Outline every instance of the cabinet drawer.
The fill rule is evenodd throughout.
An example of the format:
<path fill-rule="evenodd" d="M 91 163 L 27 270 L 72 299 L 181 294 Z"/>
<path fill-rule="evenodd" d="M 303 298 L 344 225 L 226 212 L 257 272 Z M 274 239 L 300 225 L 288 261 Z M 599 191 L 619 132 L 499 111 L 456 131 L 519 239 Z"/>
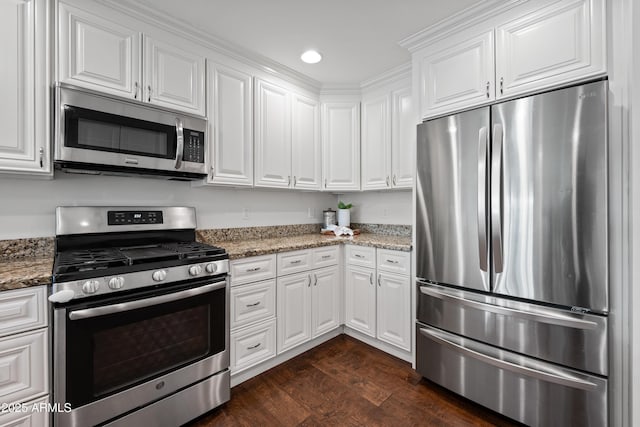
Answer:
<path fill-rule="evenodd" d="M 311 250 L 302 250 L 298 251 L 294 251 L 281 253 L 277 254 L 278 276 L 290 274 L 308 270 L 312 268 L 313 259 Z"/>
<path fill-rule="evenodd" d="M 319 268 L 338 264 L 339 256 L 339 246 L 328 246 L 314 249 L 313 254 L 313 268 Z"/>
<path fill-rule="evenodd" d="M 393 250 L 378 249 L 377 254 L 377 266 L 379 271 L 405 275 L 410 275 L 410 252 L 395 251 Z"/>
<path fill-rule="evenodd" d="M 47 323 L 47 311 L 46 294 L 47 290 L 46 286 L 39 286 L 23 289 L 0 292 L 0 336 L 6 335 L 38 328 L 46 327 Z"/>
<path fill-rule="evenodd" d="M 44 408 L 50 403 L 49 399 L 49 395 L 43 397 L 23 404 L 24 411 L 7 412 L 0 414 L 0 427 L 49 427 L 49 417 L 50 413 Z"/>
<path fill-rule="evenodd" d="M 359 246 L 351 245 L 346 245 L 346 260 L 347 264 L 356 265 L 371 268 L 375 268 L 376 259 L 375 258 L 375 248 Z"/>
<path fill-rule="evenodd" d="M 48 388 L 47 337 L 47 329 L 34 332 L 11 336 L 0 340 L 0 402 L 22 402 L 48 392 Z"/>
<path fill-rule="evenodd" d="M 231 333 L 231 343 L 230 350 L 231 362 L 230 370 L 233 375 L 257 364 L 274 357 L 276 353 L 276 320 L 274 319 L 269 321 L 245 328 Z"/>
<path fill-rule="evenodd" d="M 274 278 L 276 275 L 276 254 L 254 257 L 230 261 L 231 286 L 235 286 L 240 284 L 254 282 L 262 280 Z"/>
<path fill-rule="evenodd" d="M 276 281 L 272 279 L 265 281 L 236 287 L 232 288 L 230 294 L 231 304 L 231 329 L 254 322 L 275 316 Z"/>

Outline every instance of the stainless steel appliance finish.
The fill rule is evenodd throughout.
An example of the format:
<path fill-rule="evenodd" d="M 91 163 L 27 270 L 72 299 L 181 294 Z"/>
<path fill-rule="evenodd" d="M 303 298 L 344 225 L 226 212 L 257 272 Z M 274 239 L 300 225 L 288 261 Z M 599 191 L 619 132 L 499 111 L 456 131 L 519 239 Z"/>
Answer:
<path fill-rule="evenodd" d="M 327 228 L 332 225 L 336 225 L 336 211 L 332 210 L 333 209 L 329 209 L 324 211 L 323 212 L 323 228 Z"/>
<path fill-rule="evenodd" d="M 172 178 L 199 179 L 206 176 L 206 167 L 204 162 L 206 145 L 204 136 L 207 125 L 206 119 L 172 111 L 138 101 L 122 99 L 65 84 L 57 84 L 54 88 L 54 163 L 57 168 L 72 172 L 99 174 L 103 173 L 121 175 L 142 175 Z M 91 147 L 95 141 L 83 141 L 75 145 L 69 143 L 69 139 L 73 132 L 68 128 L 68 115 L 77 109 L 88 112 L 98 117 L 87 119 L 87 126 L 104 135 L 109 135 L 108 125 L 121 125 L 132 130 L 130 144 L 137 147 L 136 151 L 122 150 L 101 143 Z M 154 154 L 152 145 L 165 146 L 158 140 L 144 141 L 141 129 L 156 126 L 166 129 L 166 134 L 174 143 L 166 142 L 166 149 L 173 152 L 172 156 Z M 116 140 L 123 137 L 115 132 L 110 137 Z M 196 139 L 190 139 L 187 129 L 193 131 Z"/>
<path fill-rule="evenodd" d="M 608 368 L 607 337 L 608 290 L 607 143 L 607 81 L 601 81 L 510 101 L 429 121 L 419 126 L 416 201 L 416 228 L 418 305 L 417 364 L 419 372 L 438 383 L 517 420 L 532 425 L 566 425 L 563 421 L 581 419 L 583 425 L 606 425 L 606 385 Z M 565 385 L 549 385 L 544 370 L 580 370 L 597 379 L 597 388 L 577 388 Z M 509 365 L 491 361 L 512 353 L 518 359 Z M 495 386 L 495 393 L 488 393 L 473 382 Z M 511 369 L 513 364 L 528 366 L 524 369 Z"/>
<path fill-rule="evenodd" d="M 124 425 L 128 423 L 156 425 L 180 425 L 222 404 L 230 398 L 229 366 L 230 362 L 229 301 L 228 255 L 224 250 L 195 241 L 196 215 L 192 207 L 61 207 L 56 210 L 57 230 L 52 292 L 49 299 L 52 303 L 53 333 L 53 402 L 71 405 L 71 411 L 54 413 L 53 419 L 56 426 Z"/>
<path fill-rule="evenodd" d="M 497 348 L 426 326 L 419 326 L 416 332 L 416 345 L 418 354 L 430 356 L 417 358 L 417 369 L 422 375 L 451 390 L 509 417 L 531 426 L 607 426 L 607 380 L 601 377 L 566 368 Z"/>

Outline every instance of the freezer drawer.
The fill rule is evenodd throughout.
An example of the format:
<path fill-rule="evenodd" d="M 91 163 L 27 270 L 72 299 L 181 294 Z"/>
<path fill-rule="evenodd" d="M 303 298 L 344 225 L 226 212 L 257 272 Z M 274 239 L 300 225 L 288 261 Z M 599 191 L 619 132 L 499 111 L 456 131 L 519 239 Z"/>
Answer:
<path fill-rule="evenodd" d="M 539 305 L 510 300 L 503 298 L 418 282 L 418 296 L 417 319 L 421 322 L 457 334 L 513 351 L 555 363 L 601 375 L 607 375 L 608 365 L 607 318 L 603 316 L 575 313 Z"/>
<path fill-rule="evenodd" d="M 531 426 L 605 426 L 607 421 L 607 380 L 520 355 L 464 338 L 418 323 L 416 328 L 417 370 L 426 378 L 469 399 L 511 418 Z"/>

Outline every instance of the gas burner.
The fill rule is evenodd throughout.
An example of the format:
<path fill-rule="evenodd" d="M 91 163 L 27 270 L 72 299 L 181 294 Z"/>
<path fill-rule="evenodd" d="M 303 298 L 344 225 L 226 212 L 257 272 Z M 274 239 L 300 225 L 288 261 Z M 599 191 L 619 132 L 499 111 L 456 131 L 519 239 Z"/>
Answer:
<path fill-rule="evenodd" d="M 224 254 L 225 250 L 221 248 L 208 245 L 197 242 L 176 242 L 172 243 L 163 244 L 162 247 L 168 249 L 176 251 L 182 259 L 191 258 L 197 258 L 216 255 Z"/>
<path fill-rule="evenodd" d="M 101 248 L 97 249 L 75 250 L 58 253 L 55 259 L 55 267 L 54 272 L 59 274 L 100 270 L 129 265 L 129 259 L 116 249 L 108 248 Z"/>

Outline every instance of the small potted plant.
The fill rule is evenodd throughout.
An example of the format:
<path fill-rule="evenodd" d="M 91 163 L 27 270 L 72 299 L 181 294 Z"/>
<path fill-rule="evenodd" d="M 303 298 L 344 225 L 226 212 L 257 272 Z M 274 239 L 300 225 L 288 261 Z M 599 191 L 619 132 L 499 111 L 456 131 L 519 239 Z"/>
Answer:
<path fill-rule="evenodd" d="M 346 204 L 339 200 L 337 216 L 338 222 L 338 226 L 345 227 L 350 227 L 350 210 L 353 204 Z"/>

